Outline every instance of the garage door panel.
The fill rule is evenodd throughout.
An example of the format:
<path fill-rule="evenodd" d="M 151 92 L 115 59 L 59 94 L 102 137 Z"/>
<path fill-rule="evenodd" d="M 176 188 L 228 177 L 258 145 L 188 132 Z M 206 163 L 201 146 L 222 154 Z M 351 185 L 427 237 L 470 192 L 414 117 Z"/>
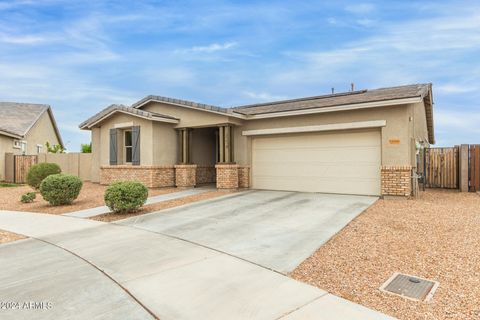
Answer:
<path fill-rule="evenodd" d="M 252 145 L 252 184 L 254 188 L 261 189 L 303 191 L 376 195 L 380 194 L 380 165 L 381 161 L 380 144 L 380 133 L 378 129 L 369 131 L 354 131 L 338 133 L 315 133 L 260 137 L 254 138 Z"/>
<path fill-rule="evenodd" d="M 347 148 L 349 147 L 333 148 L 300 149 L 288 147 L 290 148 L 274 149 L 257 149 L 256 161 L 261 162 L 294 162 L 298 161 L 299 154 L 306 159 L 320 159 L 325 162 L 339 162 L 352 161 L 352 153 L 358 159 L 362 161 L 378 161 L 378 156 L 377 152 L 380 147 L 363 147 Z M 265 152 L 259 152 L 261 151 L 267 151 Z"/>
<path fill-rule="evenodd" d="M 349 147 L 374 146 L 380 146 L 380 140 L 378 139 L 379 133 L 373 131 L 369 132 L 362 132 L 360 135 L 340 133 L 318 133 L 283 135 L 255 138 L 259 145 L 256 147 L 259 149 L 270 149 L 283 148 L 289 144 L 293 147 L 300 148 L 313 148 L 317 147 L 324 148 Z M 261 142 L 269 140 L 266 144 Z M 348 135 L 348 140 L 343 138 Z"/>
<path fill-rule="evenodd" d="M 300 180 L 296 177 L 285 178 L 283 183 L 288 180 L 289 190 L 304 192 L 312 192 L 313 189 L 316 192 L 332 193 L 347 194 L 366 194 L 364 193 L 359 193 L 359 189 L 374 189 L 378 183 L 378 179 L 339 179 L 341 178 L 331 179 L 315 177 L 311 177 L 307 180 Z M 278 185 L 278 179 L 261 178 L 260 176 L 256 182 L 257 186 L 256 189 L 271 189 L 271 185 Z M 278 190 L 286 190 L 280 187 Z"/>

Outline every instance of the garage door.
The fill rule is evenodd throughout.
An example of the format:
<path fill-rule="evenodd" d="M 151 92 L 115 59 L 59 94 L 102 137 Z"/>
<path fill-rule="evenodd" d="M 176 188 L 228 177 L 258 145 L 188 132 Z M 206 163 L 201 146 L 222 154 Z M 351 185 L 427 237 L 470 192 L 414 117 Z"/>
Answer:
<path fill-rule="evenodd" d="M 381 140 L 379 130 L 371 130 L 367 131 L 349 131 L 335 132 L 261 136 L 252 139 L 252 187 L 258 189 L 283 190 L 348 194 L 373 195 L 380 195 Z"/>

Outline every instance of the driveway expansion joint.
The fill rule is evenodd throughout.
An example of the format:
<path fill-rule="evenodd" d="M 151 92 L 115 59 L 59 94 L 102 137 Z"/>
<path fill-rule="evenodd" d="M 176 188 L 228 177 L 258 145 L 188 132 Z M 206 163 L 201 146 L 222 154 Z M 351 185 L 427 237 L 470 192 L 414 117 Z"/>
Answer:
<path fill-rule="evenodd" d="M 275 319 L 276 320 L 280 320 L 285 317 L 293 313 L 310 304 L 316 301 L 329 294 L 330 293 L 326 292 L 317 297 L 299 306 L 298 307 L 287 312 Z"/>

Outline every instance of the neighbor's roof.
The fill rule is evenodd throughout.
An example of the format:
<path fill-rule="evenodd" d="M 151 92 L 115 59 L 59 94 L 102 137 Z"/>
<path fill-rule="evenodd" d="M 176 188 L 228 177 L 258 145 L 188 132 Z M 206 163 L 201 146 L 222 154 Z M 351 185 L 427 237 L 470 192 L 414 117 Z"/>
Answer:
<path fill-rule="evenodd" d="M 255 104 L 240 106 L 232 108 L 234 112 L 246 115 L 252 115 L 299 110 L 328 107 L 374 102 L 419 97 L 424 97 L 430 92 L 431 84 L 415 84 L 410 85 L 369 90 L 365 90 L 342 93 L 301 98 L 297 99 L 278 101 L 266 103 Z"/>
<path fill-rule="evenodd" d="M 157 113 L 153 112 L 150 112 L 139 109 L 134 108 L 123 105 L 113 104 L 81 123 L 79 127 L 83 129 L 90 128 L 97 123 L 103 120 L 113 114 L 119 112 L 124 113 L 143 118 L 159 121 L 163 121 L 177 123 L 179 119 L 170 116 Z"/>
<path fill-rule="evenodd" d="M 20 103 L 10 102 L 0 102 L 0 134 L 11 136 L 19 139 L 24 138 L 45 112 L 49 113 L 53 126 L 60 144 L 63 146 L 63 143 L 50 106 L 43 104 Z"/>

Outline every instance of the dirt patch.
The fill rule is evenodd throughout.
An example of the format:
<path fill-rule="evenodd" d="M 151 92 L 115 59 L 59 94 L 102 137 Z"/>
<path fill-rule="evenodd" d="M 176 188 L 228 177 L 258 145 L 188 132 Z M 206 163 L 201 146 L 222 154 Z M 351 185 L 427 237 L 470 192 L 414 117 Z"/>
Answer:
<path fill-rule="evenodd" d="M 177 199 L 170 200 L 153 204 L 147 205 L 142 208 L 136 212 L 127 214 L 116 214 L 112 213 L 91 217 L 90 219 L 99 221 L 110 222 L 124 219 L 135 216 L 142 215 L 148 213 L 166 209 L 175 207 L 203 200 L 211 199 L 225 195 L 234 192 L 232 191 L 212 191 L 194 195 L 188 196 Z"/>
<path fill-rule="evenodd" d="M 14 241 L 22 239 L 25 239 L 26 237 L 8 231 L 2 230 L 0 230 L 0 244 Z"/>
<path fill-rule="evenodd" d="M 441 190 L 429 190 L 416 200 L 394 201 L 380 200 L 353 221 L 291 273 L 292 277 L 323 289 L 347 299 L 401 319 L 480 319 L 480 231 L 480 196 L 473 193 L 463 193 Z M 440 285 L 431 302 L 416 302 L 382 292 L 378 289 L 395 271 L 438 281 Z"/>
<path fill-rule="evenodd" d="M 54 214 L 61 214 L 96 207 L 105 205 L 104 202 L 104 193 L 107 186 L 89 182 L 84 182 L 82 189 L 79 196 L 71 205 L 57 206 L 52 206 L 47 202 L 43 200 L 42 196 L 38 193 L 34 202 L 25 204 L 19 201 L 22 194 L 33 191 L 31 187 L 25 185 L 17 187 L 1 188 L 0 191 L 0 210 L 5 210 L 24 211 L 45 213 Z M 173 188 L 153 188 L 149 190 L 149 196 L 154 196 L 174 192 L 179 190 Z"/>

